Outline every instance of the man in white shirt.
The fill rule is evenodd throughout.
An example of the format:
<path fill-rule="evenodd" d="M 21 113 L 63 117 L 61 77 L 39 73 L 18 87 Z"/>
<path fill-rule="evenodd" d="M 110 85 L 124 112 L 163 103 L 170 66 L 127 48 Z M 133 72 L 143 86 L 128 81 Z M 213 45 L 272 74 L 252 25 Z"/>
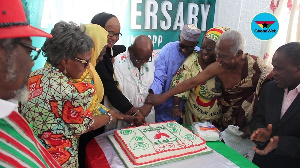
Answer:
<path fill-rule="evenodd" d="M 154 79 L 154 73 L 155 69 L 154 66 L 154 61 L 157 56 L 152 57 L 153 49 L 153 45 L 151 39 L 147 36 L 141 35 L 136 37 L 134 43 L 129 47 L 127 51 L 116 56 L 114 62 L 114 71 L 115 79 L 118 83 L 118 87 L 121 91 L 126 97 L 133 106 L 139 109 L 137 113 L 127 113 L 127 115 L 134 116 L 138 116 L 140 124 L 147 123 L 151 123 L 155 122 L 155 115 L 154 108 L 149 104 L 144 104 L 145 99 L 148 95 L 148 91 Z M 123 121 L 117 121 L 113 127 L 107 125 L 106 129 L 121 128 L 129 125 Z"/>

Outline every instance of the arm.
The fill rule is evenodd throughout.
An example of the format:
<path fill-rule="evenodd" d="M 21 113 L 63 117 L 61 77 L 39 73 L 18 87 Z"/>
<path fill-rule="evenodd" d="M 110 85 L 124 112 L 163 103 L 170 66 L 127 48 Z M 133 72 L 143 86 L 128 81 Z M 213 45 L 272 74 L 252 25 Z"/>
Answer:
<path fill-rule="evenodd" d="M 175 87 L 166 92 L 161 95 L 149 95 L 146 100 L 146 103 L 150 103 L 153 105 L 158 105 L 162 103 L 172 96 L 179 93 L 189 90 L 192 88 L 197 86 L 203 82 L 206 81 L 216 75 L 218 75 L 224 72 L 224 70 L 220 65 L 220 64 L 216 62 L 211 64 L 207 67 L 207 68 L 196 76 L 187 80 L 186 80 L 179 84 Z"/>
<path fill-rule="evenodd" d="M 265 121 L 266 123 L 265 118 L 264 112 L 265 106 L 265 96 L 267 93 L 266 85 L 265 84 L 263 89 L 262 87 L 262 91 L 259 95 L 259 97 L 257 109 L 256 113 L 254 110 L 254 114 L 250 123 L 250 132 L 252 133 L 256 130 L 260 128 L 266 128 Z"/>
<path fill-rule="evenodd" d="M 165 57 L 168 56 L 164 53 L 166 52 L 163 48 L 158 55 L 155 61 L 155 66 L 154 79 L 152 85 L 150 87 L 151 92 L 153 92 L 155 94 L 159 94 L 163 93 L 164 84 L 167 78 L 167 70 L 166 61 Z"/>
<path fill-rule="evenodd" d="M 86 132 L 93 130 L 94 130 L 103 126 L 111 122 L 115 122 L 117 120 L 123 120 L 123 115 L 118 113 L 113 110 L 108 110 L 110 111 L 106 112 L 110 114 L 105 114 L 99 115 L 94 117 L 94 122 Z"/>
<path fill-rule="evenodd" d="M 105 94 L 112 105 L 114 107 L 120 111 L 120 112 L 125 113 L 132 109 L 134 107 L 133 106 L 129 101 L 121 92 L 117 87 L 114 80 L 112 75 L 110 73 L 109 66 L 111 66 L 111 71 L 113 71 L 112 66 L 112 62 L 111 64 L 110 60 L 105 59 L 105 60 L 99 62 L 96 67 L 96 71 L 97 71 L 103 83 Z M 108 64 L 110 65 L 105 65 Z"/>

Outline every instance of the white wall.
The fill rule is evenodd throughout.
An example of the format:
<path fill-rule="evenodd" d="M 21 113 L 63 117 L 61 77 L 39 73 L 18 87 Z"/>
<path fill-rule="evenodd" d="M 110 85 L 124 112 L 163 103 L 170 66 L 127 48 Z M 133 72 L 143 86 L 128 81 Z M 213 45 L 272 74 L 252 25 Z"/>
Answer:
<path fill-rule="evenodd" d="M 216 12 L 217 16 L 214 26 L 224 26 L 229 27 L 234 30 L 241 32 L 244 36 L 246 40 L 246 48 L 245 52 L 254 55 L 262 57 L 264 56 L 259 55 L 260 51 L 261 43 L 262 41 L 257 38 L 252 34 L 251 27 L 251 23 L 253 18 L 258 14 L 264 12 L 269 12 L 269 8 L 271 0 L 218 0 L 218 8 L 217 6 L 218 11 Z"/>

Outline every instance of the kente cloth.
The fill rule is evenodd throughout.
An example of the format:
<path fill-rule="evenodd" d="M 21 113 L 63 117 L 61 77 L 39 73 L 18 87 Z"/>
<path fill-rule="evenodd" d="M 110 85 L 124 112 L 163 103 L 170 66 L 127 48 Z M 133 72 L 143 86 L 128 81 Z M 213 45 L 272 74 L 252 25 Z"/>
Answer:
<path fill-rule="evenodd" d="M 1 108 L 0 113 L 1 113 L 0 120 L 0 167 L 21 167 L 44 168 L 59 168 L 60 166 L 56 161 L 39 141 L 35 136 L 33 132 L 25 119 L 19 114 L 17 110 L 18 106 L 17 104 L 0 99 L 0 104 Z"/>
<path fill-rule="evenodd" d="M 184 61 L 186 58 L 184 55 L 179 52 L 179 41 L 175 41 L 177 42 L 171 42 L 167 44 L 161 49 L 155 62 L 155 69 L 154 80 L 150 88 L 154 93 L 155 94 L 161 94 L 168 91 L 170 87 L 172 80 L 178 69 Z M 159 122 L 175 120 L 178 122 L 180 121 L 180 117 L 175 117 L 171 115 L 171 111 L 173 107 L 173 97 L 171 97 L 160 105 L 156 106 L 155 107 L 156 122 Z M 183 107 L 183 101 L 181 101 L 181 107 Z"/>
<path fill-rule="evenodd" d="M 176 96 L 182 99 L 186 99 L 184 107 L 184 111 L 183 124 L 190 125 L 194 124 L 192 122 L 217 121 L 221 117 L 222 113 L 222 109 L 219 100 L 222 90 L 222 83 L 218 77 L 213 77 L 207 81 L 185 92 L 175 95 Z M 198 62 L 199 55 L 196 53 L 194 53 L 188 57 L 179 68 L 177 72 L 172 81 L 171 87 L 175 87 L 180 83 L 195 76 L 203 71 L 201 67 Z"/>
<path fill-rule="evenodd" d="M 226 31 L 230 29 L 231 28 L 225 27 L 217 27 L 219 26 L 211 28 L 208 30 L 207 29 L 206 35 L 205 33 L 204 37 L 212 40 L 215 42 L 217 42 L 217 41 L 222 34 Z"/>
<path fill-rule="evenodd" d="M 51 67 L 47 68 L 39 69 L 31 73 L 28 83 L 29 94 L 29 98 L 27 102 L 22 103 L 21 108 L 21 113 L 33 127 L 33 130 L 49 153 L 50 153 L 62 167 L 78 167 L 78 136 L 88 130 L 93 123 L 93 119 L 90 109 L 89 111 L 90 103 L 94 99 L 95 89 L 92 84 L 81 82 L 73 83 L 61 72 L 57 68 Z"/>
<path fill-rule="evenodd" d="M 152 57 L 152 61 L 144 64 L 139 69 L 133 65 L 130 59 L 130 55 L 127 50 L 126 52 L 122 53 L 115 57 L 114 66 L 114 73 L 116 80 L 118 83 L 118 87 L 124 95 L 134 107 L 140 107 L 144 105 L 144 102 L 149 93 L 149 89 L 154 79 L 154 73 L 155 69 L 154 64 L 156 57 L 157 59 L 157 54 L 153 51 Z M 111 125 L 106 125 L 106 130 L 108 130 L 130 126 L 124 121 L 120 120 L 110 124 Z M 155 111 L 153 106 L 151 111 L 145 119 L 147 123 L 155 123 Z M 117 111 L 117 109 L 114 110 Z"/>
<path fill-rule="evenodd" d="M 272 78 L 272 73 L 271 75 L 272 68 L 266 65 L 262 59 L 258 57 L 252 55 L 246 54 L 246 59 L 244 64 L 242 70 L 241 78 L 242 80 L 232 88 L 223 90 L 222 95 L 221 101 L 223 113 L 223 121 L 227 125 L 223 125 L 225 128 L 228 125 L 233 125 L 238 126 L 241 128 L 245 127 L 251 121 L 253 113 L 256 109 L 257 99 L 258 101 L 258 95 L 263 84 L 268 81 Z"/>

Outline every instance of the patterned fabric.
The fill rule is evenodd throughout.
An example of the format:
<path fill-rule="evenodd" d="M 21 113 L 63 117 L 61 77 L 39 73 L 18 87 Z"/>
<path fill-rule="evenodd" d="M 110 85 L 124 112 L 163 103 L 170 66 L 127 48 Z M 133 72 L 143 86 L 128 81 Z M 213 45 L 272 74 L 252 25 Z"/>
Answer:
<path fill-rule="evenodd" d="M 217 42 L 218 38 L 220 37 L 222 33 L 230 29 L 226 27 L 212 27 L 214 28 L 209 29 L 206 33 L 204 37 L 205 37 L 214 41 L 215 42 Z"/>
<path fill-rule="evenodd" d="M 102 104 L 101 105 L 102 98 L 103 100 L 104 89 L 102 83 L 102 82 L 98 75 L 97 75 L 99 79 L 98 86 L 96 89 L 96 93 L 92 101 L 91 102 L 90 111 L 91 111 L 93 116 L 99 116 L 103 114 L 100 110 L 101 108 L 106 112 L 108 112 L 110 110 Z M 71 82 L 76 83 L 83 82 L 93 84 L 91 85 L 95 86 L 93 75 L 95 73 L 91 73 L 91 69 L 95 69 L 91 66 L 93 65 L 90 65 L 90 69 L 85 71 L 83 75 L 82 75 L 80 79 L 70 79 Z M 98 90 L 101 92 L 100 96 L 99 98 Z"/>
<path fill-rule="evenodd" d="M 267 66 L 261 58 L 247 54 L 246 59 L 245 64 L 244 63 L 242 71 L 241 81 L 231 89 L 225 89 L 222 94 L 221 102 L 223 110 L 224 115 L 223 116 L 223 121 L 228 125 L 235 125 L 241 128 L 245 127 L 251 120 L 253 112 L 255 110 L 259 92 L 261 88 L 263 83 L 269 80 L 273 76 L 269 73 L 272 71 L 272 68 Z"/>
<path fill-rule="evenodd" d="M 57 161 L 63 167 L 78 167 L 77 158 L 78 160 L 78 136 L 86 131 L 93 123 L 93 118 L 89 109 L 90 103 L 94 98 L 95 92 L 93 85 L 81 82 L 77 83 L 73 83 L 61 72 L 57 68 L 52 67 L 37 70 L 31 73 L 28 84 L 28 88 L 30 92 L 28 102 L 21 105 L 21 113 L 33 127 L 34 133 L 36 134 L 48 151 Z"/>
<path fill-rule="evenodd" d="M 35 136 L 32 131 L 25 119 L 16 111 L 7 111 L 9 115 L 2 118 L 0 118 L 0 167 L 21 167 L 44 168 L 56 168 L 61 167 L 52 157 L 48 152 L 42 145 Z M 0 99 L 1 113 L 6 113 L 4 108 L 12 104 L 16 107 L 14 108 L 17 109 L 17 105 Z"/>
<path fill-rule="evenodd" d="M 183 120 L 183 124 L 192 125 L 193 122 L 216 121 L 221 117 L 221 112 L 222 110 L 218 99 L 221 94 L 222 90 L 222 84 L 218 76 L 211 79 L 200 85 L 185 92 L 175 95 L 176 96 L 187 100 L 185 104 L 184 111 L 185 111 Z M 188 57 L 180 67 L 177 72 L 172 81 L 171 87 L 174 87 L 180 83 L 195 76 L 204 70 L 201 67 L 198 62 L 199 55 L 196 53 L 194 53 Z"/>

